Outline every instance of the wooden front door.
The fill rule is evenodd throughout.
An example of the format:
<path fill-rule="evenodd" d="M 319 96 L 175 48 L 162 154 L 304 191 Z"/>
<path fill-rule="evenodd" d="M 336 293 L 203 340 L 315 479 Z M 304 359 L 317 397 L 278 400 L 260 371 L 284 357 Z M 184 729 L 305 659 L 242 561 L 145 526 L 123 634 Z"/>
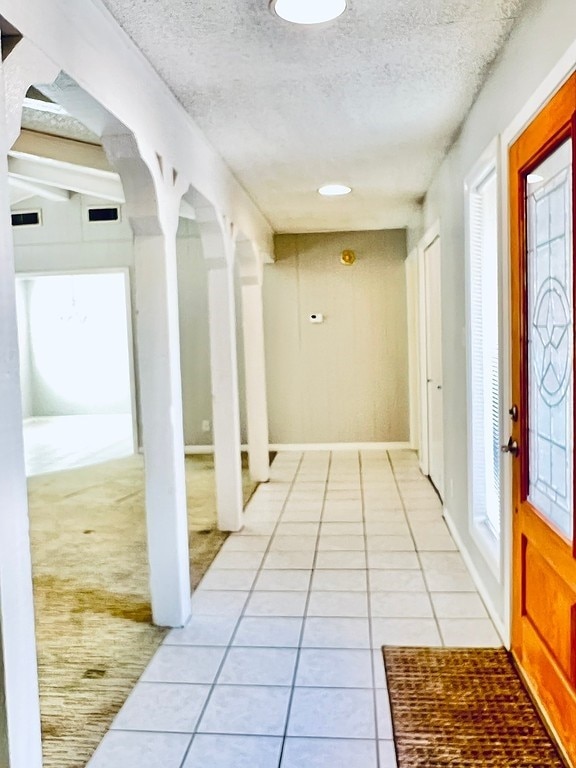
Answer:
<path fill-rule="evenodd" d="M 514 408 L 511 413 L 511 440 L 508 447 L 513 455 L 513 526 L 514 534 L 512 651 L 525 678 L 569 759 L 576 766 L 576 550 L 574 540 L 575 477 L 574 464 L 575 405 L 574 366 L 574 242 L 575 195 L 573 151 L 576 134 L 576 74 L 551 100 L 510 149 L 511 274 L 512 290 L 512 375 Z"/>

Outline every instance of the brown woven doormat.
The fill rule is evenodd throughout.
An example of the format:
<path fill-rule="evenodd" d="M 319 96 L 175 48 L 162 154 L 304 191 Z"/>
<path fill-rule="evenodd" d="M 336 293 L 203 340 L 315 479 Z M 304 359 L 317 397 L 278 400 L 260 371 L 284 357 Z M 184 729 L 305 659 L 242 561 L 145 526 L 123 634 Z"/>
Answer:
<path fill-rule="evenodd" d="M 383 647 L 399 768 L 466 768 L 470 766 L 492 768 L 539 768 L 560 767 L 564 765 L 548 735 L 505 649 L 415 648 Z"/>

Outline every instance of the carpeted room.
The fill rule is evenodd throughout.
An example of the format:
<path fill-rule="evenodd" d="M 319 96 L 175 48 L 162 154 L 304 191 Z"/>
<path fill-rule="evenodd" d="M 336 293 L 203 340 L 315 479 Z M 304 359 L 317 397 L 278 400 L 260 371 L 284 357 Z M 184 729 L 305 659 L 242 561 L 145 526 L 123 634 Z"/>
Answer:
<path fill-rule="evenodd" d="M 165 635 L 165 630 L 151 625 L 145 527 L 143 457 L 133 456 L 96 465 L 28 478 L 29 498 L 44 756 L 45 768 L 82 768 Z M 196 586 L 227 536 L 216 528 L 213 457 L 206 455 L 187 456 L 186 471 L 192 580 Z M 243 469 L 244 501 L 249 498 L 255 487 Z"/>

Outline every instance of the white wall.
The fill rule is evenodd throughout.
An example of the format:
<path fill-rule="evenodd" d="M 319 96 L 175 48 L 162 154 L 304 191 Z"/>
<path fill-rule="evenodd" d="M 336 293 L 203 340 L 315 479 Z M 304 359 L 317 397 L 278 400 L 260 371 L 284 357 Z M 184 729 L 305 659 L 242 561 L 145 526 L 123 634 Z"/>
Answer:
<path fill-rule="evenodd" d="M 196 222 L 180 218 L 177 247 L 179 294 L 179 308 L 185 442 L 187 446 L 213 445 L 212 428 L 207 432 L 202 430 L 202 421 L 208 421 L 212 427 L 212 407 L 207 285 L 207 270 Z M 238 322 L 237 330 L 241 429 L 242 441 L 246 442 L 246 425 L 243 368 L 242 326 Z M 239 308 L 240 294 L 236 291 L 237 308 Z"/>
<path fill-rule="evenodd" d="M 52 273 L 124 268 L 129 270 L 132 295 L 132 323 L 135 330 L 133 263 L 133 236 L 129 224 L 121 218 L 119 222 L 87 223 L 87 208 L 92 205 L 104 205 L 103 201 L 74 194 L 68 202 L 52 202 L 36 198 L 14 206 L 14 210 L 42 210 L 42 226 L 13 228 L 17 273 Z M 212 416 L 206 271 L 197 225 L 193 221 L 180 219 L 177 244 L 182 378 L 185 444 L 190 445 L 212 445 L 212 433 L 202 431 L 202 421 L 212 422 Z M 49 392 L 37 392 L 34 399 L 33 375 L 28 334 L 24 334 L 20 346 L 25 416 L 45 415 L 53 404 Z M 19 281 L 19 305 L 24 310 L 27 305 L 27 281 Z M 242 385 L 241 390 L 241 421 L 243 440 L 245 435 L 245 411 Z M 239 359 L 242 367 L 241 328 L 239 324 Z"/>
<path fill-rule="evenodd" d="M 178 233 L 177 260 L 179 291 L 179 310 L 184 427 L 185 443 L 189 445 L 210 445 L 212 441 L 211 432 L 202 432 L 202 421 L 207 420 L 211 425 L 212 417 L 211 388 L 206 268 L 195 222 L 181 219 Z"/>
<path fill-rule="evenodd" d="M 128 414 L 132 412 L 130 373 L 128 321 L 127 314 L 125 272 L 41 276 L 17 279 L 18 289 L 26 291 L 25 317 L 19 314 L 20 357 L 29 357 L 24 373 L 23 403 L 28 399 L 27 415 L 36 417 L 69 415 Z"/>
<path fill-rule="evenodd" d="M 501 54 L 467 118 L 457 141 L 434 178 L 425 200 L 423 226 L 424 230 L 440 219 L 442 251 L 443 334 L 444 362 L 445 505 L 488 598 L 501 621 L 505 623 L 508 609 L 505 579 L 497 580 L 469 533 L 468 522 L 469 509 L 468 494 L 466 426 L 467 422 L 465 323 L 465 244 L 464 179 L 492 139 L 505 130 L 576 38 L 576 4 L 571 0 L 532 0 Z M 420 231 L 409 232 L 409 243 L 417 242 Z M 507 264 L 508 254 L 501 253 L 502 265 Z M 510 525 L 509 518 L 505 523 L 506 533 Z M 512 543 L 507 540 L 504 546 L 508 549 Z M 510 406 L 506 400 L 502 405 L 506 409 Z M 503 211 L 508 202 L 502 200 Z"/>
<path fill-rule="evenodd" d="M 264 300 L 270 434 L 271 443 L 405 442 L 409 440 L 408 372 L 405 259 L 405 232 L 401 230 L 320 234 L 280 235 L 275 238 L 276 262 L 264 269 Z M 353 266 L 341 265 L 339 256 L 344 249 L 354 249 L 358 259 Z M 310 324 L 309 314 L 324 313 L 323 324 Z"/>
<path fill-rule="evenodd" d="M 245 358 L 243 327 L 242 302 L 242 290 L 239 265 L 237 261 L 235 264 L 235 299 L 236 321 L 236 339 L 238 371 L 239 408 L 240 422 L 240 427 L 242 444 L 246 445 L 248 441 L 247 432 L 247 414 L 246 391 Z"/>
<path fill-rule="evenodd" d="M 13 228 L 16 272 L 22 275 L 39 273 L 44 274 L 72 273 L 123 268 L 131 270 L 133 265 L 132 232 L 127 222 L 87 223 L 87 208 L 92 205 L 102 205 L 104 201 L 74 194 L 69 201 L 55 203 L 35 197 L 16 206 L 12 210 L 41 210 L 41 226 Z M 19 335 L 21 365 L 24 357 L 23 400 L 26 416 L 58 415 L 68 413 L 125 412 L 130 411 L 130 404 L 125 402 L 93 404 L 90 410 L 87 402 L 74 402 L 57 391 L 44 377 L 37 364 L 43 349 L 35 349 L 31 334 L 30 318 L 34 308 L 34 282 L 17 280 L 26 299 L 26 314 L 28 321 L 28 333 Z M 23 328 L 20 314 L 18 327 Z"/>
<path fill-rule="evenodd" d="M 409 404 L 410 441 L 412 449 L 418 449 L 420 440 L 420 360 L 418 344 L 418 337 L 420 317 L 419 312 L 419 301 L 418 292 L 419 288 L 418 257 L 417 250 L 410 252 L 405 262 L 408 345 L 409 395 Z"/>
<path fill-rule="evenodd" d="M 5 705 L 4 681 L 5 677 L 1 639 L 0 642 L 0 768 L 9 768 L 9 758 L 7 726 L 7 715 Z"/>
<path fill-rule="evenodd" d="M 20 378 L 22 397 L 22 408 L 23 418 L 29 418 L 33 416 L 33 386 L 30 344 L 29 311 L 28 293 L 29 285 L 27 281 L 22 281 L 18 280 L 16 283 L 16 300 L 18 323 Z"/>

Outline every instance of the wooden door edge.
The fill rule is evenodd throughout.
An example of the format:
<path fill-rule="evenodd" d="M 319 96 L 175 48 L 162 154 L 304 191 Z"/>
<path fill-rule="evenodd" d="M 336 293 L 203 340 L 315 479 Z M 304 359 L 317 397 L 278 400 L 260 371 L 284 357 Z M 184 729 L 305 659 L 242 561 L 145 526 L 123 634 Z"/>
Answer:
<path fill-rule="evenodd" d="M 570 757 L 561 742 L 560 738 L 539 698 L 535 689 L 530 680 L 525 673 L 514 649 L 508 653 L 511 659 L 515 670 L 525 689 L 542 722 L 544 727 L 555 747 L 561 760 L 566 768 L 576 768 L 576 763 L 572 761 Z"/>

